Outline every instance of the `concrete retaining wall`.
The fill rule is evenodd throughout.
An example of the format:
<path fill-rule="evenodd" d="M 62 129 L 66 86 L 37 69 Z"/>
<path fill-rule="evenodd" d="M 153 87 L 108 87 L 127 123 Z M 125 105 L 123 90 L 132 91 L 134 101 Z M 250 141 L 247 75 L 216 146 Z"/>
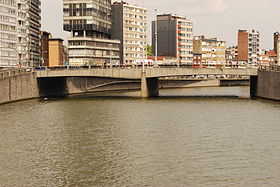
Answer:
<path fill-rule="evenodd" d="M 251 81 L 251 96 L 255 97 L 254 96 L 262 98 L 276 100 L 280 100 L 280 72 L 261 70 L 258 73 L 258 78 L 252 79 L 256 81 Z"/>
<path fill-rule="evenodd" d="M 35 98 L 39 97 L 39 93 L 38 90 L 36 73 L 32 72 L 25 72 L 21 73 L 8 76 L 2 76 L 0 79 L 0 104 L 15 101 L 28 99 Z"/>

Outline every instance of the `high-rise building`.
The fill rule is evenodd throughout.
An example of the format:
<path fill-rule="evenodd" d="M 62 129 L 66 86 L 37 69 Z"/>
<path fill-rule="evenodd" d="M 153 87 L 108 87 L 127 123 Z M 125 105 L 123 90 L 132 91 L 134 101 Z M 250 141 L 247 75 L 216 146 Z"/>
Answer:
<path fill-rule="evenodd" d="M 156 43 L 155 33 L 157 33 L 157 48 L 158 56 L 171 56 L 176 57 L 179 63 L 192 64 L 193 62 L 193 22 L 185 17 L 172 14 L 165 14 L 161 15 L 157 15 L 157 22 L 153 21 L 152 26 L 152 35 L 153 51 L 155 56 L 155 49 Z M 157 28 L 157 32 L 155 32 L 155 28 Z"/>
<path fill-rule="evenodd" d="M 48 40 L 49 48 L 49 65 L 47 65 L 51 67 L 58 66 L 63 66 L 64 64 L 64 52 L 63 39 L 57 38 L 51 38 Z"/>
<path fill-rule="evenodd" d="M 16 0 L 0 0 L 0 68 L 3 67 L 14 67 L 18 65 L 17 43 L 17 5 Z"/>
<path fill-rule="evenodd" d="M 122 2 L 114 2 L 112 6 L 112 18 L 113 22 L 112 27 L 112 38 L 117 39 L 121 41 L 120 52 L 120 57 L 121 63 L 129 64 L 136 60 L 147 59 L 147 34 L 148 36 L 147 29 L 147 9 L 140 7 L 130 5 L 125 2 L 121 1 Z"/>
<path fill-rule="evenodd" d="M 280 65 L 280 41 L 278 41 L 278 45 L 277 58 L 277 64 Z"/>
<path fill-rule="evenodd" d="M 67 0 L 63 0 L 64 24 L 64 30 L 71 32 L 71 38 L 68 39 L 69 49 L 69 61 L 70 65 L 90 65 L 102 63 L 102 64 L 112 62 L 119 63 L 119 50 L 120 40 L 112 40 L 110 35 L 111 29 L 111 0 Z"/>
<path fill-rule="evenodd" d="M 277 56 L 277 64 L 280 65 L 280 33 L 279 32 L 275 32 L 274 35 L 274 51 L 276 52 Z"/>
<path fill-rule="evenodd" d="M 202 65 L 203 65 L 212 66 L 210 65 L 217 66 L 224 66 L 226 63 L 226 42 L 224 41 L 220 41 L 216 38 L 205 38 L 205 36 L 196 36 L 194 37 L 193 46 L 194 46 L 193 49 L 194 53 L 199 54 L 201 54 L 201 61 Z"/>
<path fill-rule="evenodd" d="M 49 39 L 52 37 L 50 33 L 45 31 L 41 31 L 41 37 L 40 35 L 41 42 L 40 40 L 41 46 L 41 50 L 40 48 L 42 61 L 41 64 L 43 66 L 49 66 Z"/>
<path fill-rule="evenodd" d="M 40 43 L 41 16 L 41 1 L 39 0 L 18 0 L 18 44 L 19 60 L 22 65 L 27 66 L 39 66 L 42 60 L 41 58 Z"/>
<path fill-rule="evenodd" d="M 280 50 L 278 48 L 278 43 L 280 40 L 280 33 L 279 32 L 275 32 L 274 35 L 274 47 L 273 45 L 274 49 L 273 47 L 274 51 L 278 52 L 276 51 Z"/>
<path fill-rule="evenodd" d="M 249 63 L 258 63 L 260 54 L 260 36 L 259 32 L 253 29 L 251 32 L 249 32 L 245 30 L 239 30 L 238 33 L 238 60 L 241 61 L 245 61 Z"/>

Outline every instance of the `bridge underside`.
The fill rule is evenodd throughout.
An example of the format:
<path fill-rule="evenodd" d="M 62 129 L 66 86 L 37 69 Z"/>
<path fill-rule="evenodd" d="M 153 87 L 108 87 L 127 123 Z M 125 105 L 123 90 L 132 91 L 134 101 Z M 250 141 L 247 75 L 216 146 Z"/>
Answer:
<path fill-rule="evenodd" d="M 124 91 L 129 90 L 141 90 L 139 97 L 146 97 L 157 96 L 159 92 L 158 85 L 158 78 L 145 78 L 141 80 L 131 79 L 119 79 L 111 78 L 89 77 L 49 77 L 47 78 L 38 78 L 38 83 L 39 93 L 40 97 L 49 97 L 53 96 L 57 97 L 61 96 L 62 97 L 70 95 L 88 94 L 102 92 Z M 145 84 L 145 87 L 142 86 Z"/>

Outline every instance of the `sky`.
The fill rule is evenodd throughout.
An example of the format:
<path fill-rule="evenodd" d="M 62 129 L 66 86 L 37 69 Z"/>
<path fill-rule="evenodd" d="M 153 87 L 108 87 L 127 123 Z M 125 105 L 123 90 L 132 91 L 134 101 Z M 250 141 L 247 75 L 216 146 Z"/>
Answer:
<path fill-rule="evenodd" d="M 154 9 L 157 8 L 158 14 L 171 13 L 185 16 L 194 22 L 194 35 L 204 35 L 207 37 L 217 37 L 218 39 L 227 41 L 227 46 L 237 45 L 237 33 L 238 29 L 250 30 L 255 29 L 259 31 L 261 35 L 261 49 L 272 49 L 273 43 L 273 33 L 276 31 L 280 31 L 280 13 L 279 9 L 280 5 L 280 0 L 126 0 L 129 4 L 134 5 L 143 6 L 148 9 L 148 16 L 149 22 L 155 19 L 155 13 Z M 42 29 L 52 33 L 53 37 L 60 37 L 67 40 L 69 34 L 63 31 L 63 13 L 62 6 L 63 0 L 42 0 Z"/>

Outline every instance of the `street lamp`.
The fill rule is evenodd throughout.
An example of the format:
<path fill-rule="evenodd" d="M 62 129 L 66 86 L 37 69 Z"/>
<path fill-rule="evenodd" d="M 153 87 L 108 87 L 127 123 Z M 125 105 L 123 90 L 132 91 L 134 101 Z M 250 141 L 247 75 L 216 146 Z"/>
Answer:
<path fill-rule="evenodd" d="M 112 68 L 111 59 L 111 55 L 112 45 L 114 44 L 109 44 L 110 49 L 109 56 L 109 63 L 111 68 Z"/>
<path fill-rule="evenodd" d="M 158 39 L 157 36 L 158 35 L 157 30 L 157 8 L 153 9 L 155 10 L 155 34 L 154 32 L 155 36 L 155 64 L 157 64 L 157 60 L 158 50 L 157 52 L 158 48 L 157 50 L 158 43 L 157 45 L 158 40 L 157 42 Z"/>

